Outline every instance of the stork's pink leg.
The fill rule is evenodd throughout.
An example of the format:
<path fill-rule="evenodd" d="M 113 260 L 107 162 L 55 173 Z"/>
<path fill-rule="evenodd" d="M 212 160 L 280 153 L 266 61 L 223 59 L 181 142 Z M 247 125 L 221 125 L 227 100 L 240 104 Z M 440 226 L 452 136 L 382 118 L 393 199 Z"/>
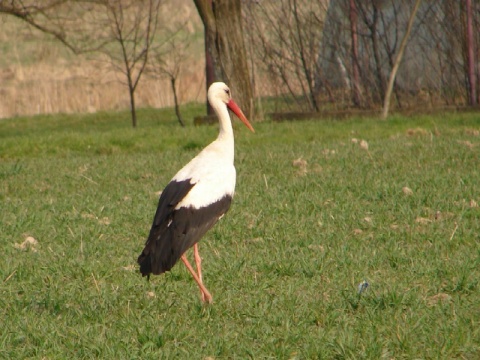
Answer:
<path fill-rule="evenodd" d="M 198 277 L 201 283 L 203 284 L 202 272 L 201 267 L 202 260 L 199 253 L 198 247 L 198 243 L 197 243 L 195 244 L 194 245 L 194 256 L 197 269 Z M 206 301 L 205 295 L 202 291 L 202 301 Z"/>
<path fill-rule="evenodd" d="M 213 298 L 209 292 L 203 284 L 203 283 L 193 268 L 184 254 L 181 258 L 183 262 L 187 268 L 190 272 L 197 283 L 201 291 L 202 295 L 202 301 L 209 303 L 211 303 Z"/>

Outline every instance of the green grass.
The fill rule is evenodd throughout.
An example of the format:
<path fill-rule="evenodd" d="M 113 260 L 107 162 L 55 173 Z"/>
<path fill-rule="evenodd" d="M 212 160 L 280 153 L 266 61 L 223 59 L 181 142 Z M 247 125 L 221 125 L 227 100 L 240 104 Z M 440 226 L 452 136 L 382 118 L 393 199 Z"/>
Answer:
<path fill-rule="evenodd" d="M 140 110 L 138 130 L 131 130 L 128 113 L 20 118 L 0 121 L 0 243 L 3 255 L 0 270 L 0 359 L 59 359 L 63 358 L 146 359 L 264 358 L 279 359 L 476 359 L 480 357 L 480 206 L 480 135 L 480 114 L 447 114 L 442 117 L 393 118 L 387 122 L 371 119 L 255 123 L 255 135 L 236 122 L 237 193 L 230 211 L 201 242 L 205 283 L 215 298 L 212 306 L 202 306 L 196 285 L 182 264 L 147 283 L 134 266 L 149 229 L 158 199 L 154 192 L 161 190 L 178 169 L 216 136 L 216 127 L 179 127 L 171 110 Z M 15 247 L 31 235 L 39 244 L 25 251 Z M 193 105 L 184 109 L 186 119 L 203 110 L 203 106 Z M 359 297 L 356 287 L 366 278 L 371 286 Z M 367 140 L 370 149 L 364 151 L 352 138 Z M 306 161 L 306 172 L 292 163 L 299 157 Z M 412 189 L 410 196 L 402 192 L 403 186 Z"/>

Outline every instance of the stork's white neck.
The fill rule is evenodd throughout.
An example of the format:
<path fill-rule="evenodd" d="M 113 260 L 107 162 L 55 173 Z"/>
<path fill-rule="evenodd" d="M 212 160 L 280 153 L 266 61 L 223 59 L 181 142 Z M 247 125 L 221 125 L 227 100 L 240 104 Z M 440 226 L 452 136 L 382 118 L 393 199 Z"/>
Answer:
<path fill-rule="evenodd" d="M 221 101 L 215 101 L 210 103 L 214 109 L 219 121 L 219 133 L 217 138 L 211 146 L 218 149 L 216 150 L 221 152 L 223 156 L 233 163 L 234 157 L 234 138 L 232 125 L 230 115 L 227 107 L 225 103 Z"/>
<path fill-rule="evenodd" d="M 228 110 L 227 106 L 222 102 L 212 105 L 218 117 L 219 121 L 219 133 L 218 138 L 226 138 L 224 137 L 230 138 L 233 142 L 233 130 L 230 116 Z"/>

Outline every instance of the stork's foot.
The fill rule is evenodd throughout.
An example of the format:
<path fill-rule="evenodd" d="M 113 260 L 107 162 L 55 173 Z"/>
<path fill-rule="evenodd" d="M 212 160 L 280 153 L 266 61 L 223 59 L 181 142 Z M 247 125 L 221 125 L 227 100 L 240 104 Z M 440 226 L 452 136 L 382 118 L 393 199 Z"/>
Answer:
<path fill-rule="evenodd" d="M 213 298 L 209 292 L 207 291 L 206 293 L 201 290 L 201 299 L 204 304 L 211 304 L 213 302 Z"/>

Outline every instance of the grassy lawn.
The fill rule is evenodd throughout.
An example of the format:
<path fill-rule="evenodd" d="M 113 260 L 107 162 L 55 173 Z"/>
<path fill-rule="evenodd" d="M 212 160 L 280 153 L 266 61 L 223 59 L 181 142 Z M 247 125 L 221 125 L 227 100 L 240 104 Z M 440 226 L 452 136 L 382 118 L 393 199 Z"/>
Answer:
<path fill-rule="evenodd" d="M 451 114 L 410 118 L 394 117 L 386 122 L 374 119 L 257 123 L 254 135 L 236 121 L 237 192 L 231 210 L 200 243 L 206 285 L 215 299 L 211 306 L 202 306 L 196 285 L 181 262 L 168 273 L 147 281 L 139 275 L 135 260 L 142 249 L 156 208 L 158 195 L 176 171 L 216 136 L 217 127 L 178 127 L 171 110 L 141 110 L 138 129 L 131 130 L 128 113 L 34 117 L 0 120 L 0 244 L 2 252 L 0 271 L 0 359 L 27 359 L 97 358 L 110 359 L 223 359 L 227 358 L 284 359 L 480 359 L 480 114 Z M 191 105 L 184 110 L 186 119 L 203 110 L 203 106 Z M 366 279 L 370 286 L 359 296 L 358 285 Z M 27 246 L 27 236 L 38 242 Z"/>

